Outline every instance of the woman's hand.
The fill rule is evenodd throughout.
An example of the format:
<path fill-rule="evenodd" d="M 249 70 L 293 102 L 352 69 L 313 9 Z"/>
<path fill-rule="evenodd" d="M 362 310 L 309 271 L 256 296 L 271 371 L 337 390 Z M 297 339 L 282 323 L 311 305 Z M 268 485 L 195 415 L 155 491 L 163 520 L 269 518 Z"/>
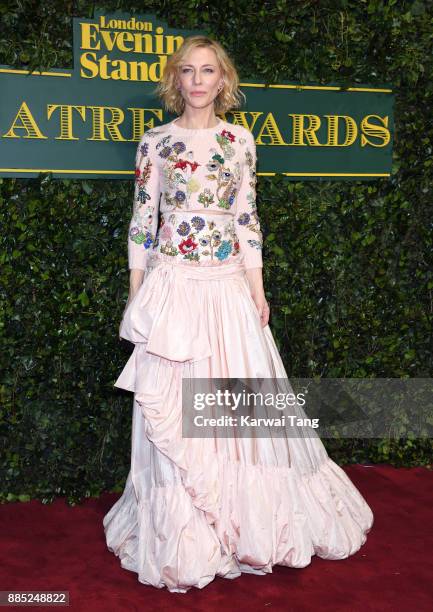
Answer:
<path fill-rule="evenodd" d="M 268 324 L 270 311 L 269 306 L 267 302 L 263 291 L 257 294 L 253 293 L 252 294 L 253 299 L 259 313 L 260 318 L 262 327 L 264 327 Z"/>
<path fill-rule="evenodd" d="M 246 269 L 246 273 L 252 297 L 260 317 L 262 327 L 264 327 L 268 324 L 270 311 L 269 306 L 265 297 L 263 286 L 262 272 L 262 268 Z"/>

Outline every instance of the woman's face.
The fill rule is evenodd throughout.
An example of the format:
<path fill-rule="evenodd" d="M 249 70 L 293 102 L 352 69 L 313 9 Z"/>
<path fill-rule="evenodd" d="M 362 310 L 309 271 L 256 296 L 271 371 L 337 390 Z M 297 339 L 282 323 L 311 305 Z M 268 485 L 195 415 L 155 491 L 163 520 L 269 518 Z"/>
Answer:
<path fill-rule="evenodd" d="M 180 86 L 180 92 L 185 101 L 185 105 L 188 105 L 194 108 L 203 108 L 213 103 L 219 92 L 219 86 L 223 84 L 222 73 L 218 64 L 216 55 L 212 48 L 205 47 L 200 47 L 191 50 L 184 59 L 178 70 L 178 86 Z"/>

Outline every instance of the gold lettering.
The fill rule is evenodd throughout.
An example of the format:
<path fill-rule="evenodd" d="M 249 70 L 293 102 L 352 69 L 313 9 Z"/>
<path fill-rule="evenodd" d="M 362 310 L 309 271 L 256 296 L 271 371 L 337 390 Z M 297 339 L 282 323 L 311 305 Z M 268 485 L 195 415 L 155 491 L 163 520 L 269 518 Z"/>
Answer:
<path fill-rule="evenodd" d="M 360 126 L 362 134 L 361 137 L 361 146 L 365 146 L 368 144 L 374 147 L 385 147 L 390 141 L 390 133 L 388 128 L 389 118 L 388 116 L 382 117 L 375 115 L 367 115 L 362 120 Z M 370 118 L 375 118 L 382 122 L 385 127 L 376 124 L 369 121 Z M 379 143 L 372 142 L 367 136 L 371 136 L 383 141 Z"/>
<path fill-rule="evenodd" d="M 149 22 L 136 22 L 134 18 L 128 21 L 112 19 L 107 22 L 106 16 L 100 16 L 99 23 L 80 23 L 81 31 L 81 50 L 98 51 L 104 48 L 109 54 L 117 49 L 121 53 L 153 54 L 160 56 L 171 55 L 184 43 L 184 37 L 177 35 L 165 35 L 163 26 L 158 26 L 153 33 L 153 24 Z M 136 30 L 131 32 L 126 30 Z"/>
<path fill-rule="evenodd" d="M 80 65 L 81 63 L 80 76 L 83 78 L 94 78 L 98 76 L 99 70 L 97 62 L 97 57 L 95 53 L 87 52 L 89 53 L 83 53 L 80 57 Z M 89 70 L 89 73 L 86 73 L 85 70 Z"/>
<path fill-rule="evenodd" d="M 122 60 L 112 60 L 111 63 L 113 69 L 109 77 L 113 80 L 124 80 L 124 81 L 128 80 L 128 63 Z M 116 69 L 117 65 L 119 67 Z"/>
<path fill-rule="evenodd" d="M 87 23 L 80 23 L 81 29 L 81 49 L 98 50 L 100 49 L 100 44 L 101 43 L 97 42 L 96 46 L 92 46 L 92 42 L 97 40 L 97 34 L 99 31 L 99 27 L 97 24 Z"/>
<path fill-rule="evenodd" d="M 257 144 L 282 145 L 286 144 L 279 130 L 278 126 L 272 113 L 268 113 L 268 114 L 257 136 L 256 141 Z M 263 142 L 262 138 L 269 138 L 271 142 Z"/>
<path fill-rule="evenodd" d="M 85 106 L 60 105 L 58 104 L 49 104 L 47 116 L 49 120 L 56 109 L 60 109 L 60 136 L 56 136 L 55 139 L 64 140 L 79 140 L 79 138 L 73 135 L 73 112 L 74 110 L 78 112 L 82 120 L 85 121 L 86 110 Z"/>
<path fill-rule="evenodd" d="M 107 23 L 105 16 L 100 16 L 100 28 L 102 29 L 107 28 L 129 30 L 149 31 L 153 31 L 153 26 L 152 22 L 136 21 L 136 17 L 133 17 L 127 21 L 121 20 L 112 19 Z"/>
<path fill-rule="evenodd" d="M 126 45 L 126 42 L 134 42 L 135 37 L 132 33 L 128 32 L 120 32 L 117 36 L 117 48 L 122 52 L 133 52 L 134 50 L 134 45 L 130 46 Z"/>
<path fill-rule="evenodd" d="M 133 81 L 148 81 L 149 79 L 148 65 L 144 62 L 131 62 L 129 65 L 130 74 L 128 80 Z"/>
<path fill-rule="evenodd" d="M 135 53 L 154 54 L 153 45 L 154 34 L 135 34 L 134 36 L 135 40 L 134 51 Z"/>
<path fill-rule="evenodd" d="M 84 78 L 93 78 L 98 77 L 104 80 L 143 81 L 148 81 L 157 82 L 161 79 L 167 60 L 167 56 L 162 56 L 155 62 L 149 65 L 146 61 L 138 62 L 128 62 L 122 59 L 110 60 L 108 54 L 97 58 L 95 53 L 88 52 L 81 55 L 80 60 L 81 65 L 80 76 Z"/>
<path fill-rule="evenodd" d="M 111 141 L 119 141 L 126 142 L 127 140 L 122 136 L 118 127 L 124 121 L 124 113 L 122 109 L 117 107 L 87 106 L 92 110 L 93 116 L 93 129 L 92 136 L 86 140 L 106 141 L 110 139 L 105 136 L 105 128 L 106 128 L 111 137 Z M 106 112 L 110 112 L 112 116 L 108 120 L 104 117 Z"/>
<path fill-rule="evenodd" d="M 288 116 L 293 116 L 293 140 L 291 144 L 294 146 L 321 146 L 320 145 L 315 133 L 320 127 L 321 123 L 320 119 L 317 115 L 305 114 L 293 114 L 289 113 Z M 305 128 L 304 122 L 305 118 L 309 120 L 309 125 Z M 304 141 L 304 135 L 308 142 L 308 145 Z"/>
<path fill-rule="evenodd" d="M 325 146 L 349 146 L 353 144 L 357 138 L 358 130 L 356 122 L 352 117 L 343 115 L 323 115 L 328 118 L 328 128 L 327 141 Z M 344 119 L 346 126 L 346 135 L 345 140 L 341 143 L 338 142 L 338 134 L 339 120 L 340 118 Z"/>
<path fill-rule="evenodd" d="M 108 64 L 111 63 L 107 56 L 105 54 L 103 57 L 99 58 L 99 77 L 104 80 L 108 80 L 110 77 L 107 70 Z"/>
<path fill-rule="evenodd" d="M 159 55 L 165 54 L 164 53 L 164 37 L 163 33 L 164 31 L 162 27 L 158 26 L 156 29 L 156 33 L 154 37 L 155 43 L 155 50 L 154 52 Z"/>
<path fill-rule="evenodd" d="M 256 112 L 252 111 L 250 112 L 233 110 L 231 113 L 234 119 L 233 124 L 236 125 L 240 125 L 249 130 L 249 131 L 253 131 L 254 127 L 259 116 L 263 115 L 263 112 Z M 248 125 L 247 118 L 246 120 L 246 115 L 251 115 L 253 119 L 251 125 Z"/>
<path fill-rule="evenodd" d="M 115 45 L 117 36 L 118 36 L 118 33 L 113 33 L 113 36 L 110 31 L 102 31 L 101 33 L 101 37 L 104 44 L 106 48 L 109 52 L 112 51 Z"/>
<path fill-rule="evenodd" d="M 182 36 L 167 35 L 165 39 L 166 45 L 165 52 L 168 56 L 169 55 L 173 54 L 178 48 L 182 46 L 184 39 Z"/>
<path fill-rule="evenodd" d="M 18 112 L 13 121 L 12 125 L 7 133 L 2 137 L 9 138 L 20 138 L 22 137 L 15 133 L 15 130 L 20 129 L 24 129 L 26 133 L 23 138 L 42 139 L 48 139 L 48 137 L 42 134 L 26 102 L 23 102 Z M 20 120 L 21 125 L 16 124 Z"/>
<path fill-rule="evenodd" d="M 155 62 L 148 67 L 148 80 L 153 82 L 157 82 L 161 80 L 166 64 L 169 58 L 165 55 L 159 58 L 159 62 Z M 144 79 L 139 79 L 142 80 Z"/>

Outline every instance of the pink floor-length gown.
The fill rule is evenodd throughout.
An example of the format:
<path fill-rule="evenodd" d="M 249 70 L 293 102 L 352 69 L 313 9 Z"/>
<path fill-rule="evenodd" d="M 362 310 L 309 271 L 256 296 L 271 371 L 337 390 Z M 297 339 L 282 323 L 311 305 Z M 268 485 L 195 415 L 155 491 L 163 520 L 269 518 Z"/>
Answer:
<path fill-rule="evenodd" d="M 134 392 L 131 465 L 123 493 L 103 519 L 107 545 L 119 558 L 123 568 L 136 572 L 141 583 L 184 593 L 192 587 L 203 588 L 218 576 L 235 579 L 243 572 L 265 575 L 277 564 L 301 569 L 310 563 L 313 555 L 332 560 L 343 559 L 359 551 L 373 523 L 373 512 L 347 475 L 328 455 L 319 436 L 269 437 L 182 437 L 182 391 L 185 381 L 208 379 L 288 379 L 269 326 L 262 327 L 245 272 L 261 265 L 261 234 L 255 202 L 255 141 L 249 129 L 220 119 L 215 127 L 190 130 L 173 121 L 145 132 L 137 147 L 134 207 L 128 238 L 129 268 L 146 270 L 143 282 L 125 311 L 119 334 L 136 346 L 114 386 Z"/>

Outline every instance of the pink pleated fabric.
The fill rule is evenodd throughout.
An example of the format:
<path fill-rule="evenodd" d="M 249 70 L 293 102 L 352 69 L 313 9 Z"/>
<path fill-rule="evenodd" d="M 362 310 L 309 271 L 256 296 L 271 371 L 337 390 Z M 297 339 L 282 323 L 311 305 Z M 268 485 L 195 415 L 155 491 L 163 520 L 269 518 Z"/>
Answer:
<path fill-rule="evenodd" d="M 373 513 L 345 472 L 328 456 L 320 438 L 182 438 L 182 378 L 288 378 L 269 326 L 262 328 L 257 310 L 251 296 L 241 255 L 217 265 L 186 263 L 155 252 L 150 259 L 148 275 L 124 314 L 120 334 L 136 346 L 114 386 L 134 392 L 131 467 L 123 493 L 103 519 L 108 549 L 118 556 L 123 568 L 136 572 L 141 583 L 184 593 L 192 587 L 203 588 L 216 577 L 235 578 L 243 573 L 266 574 L 276 565 L 301 568 L 310 564 L 312 555 L 331 560 L 343 559 L 358 552 L 373 524 Z"/>

